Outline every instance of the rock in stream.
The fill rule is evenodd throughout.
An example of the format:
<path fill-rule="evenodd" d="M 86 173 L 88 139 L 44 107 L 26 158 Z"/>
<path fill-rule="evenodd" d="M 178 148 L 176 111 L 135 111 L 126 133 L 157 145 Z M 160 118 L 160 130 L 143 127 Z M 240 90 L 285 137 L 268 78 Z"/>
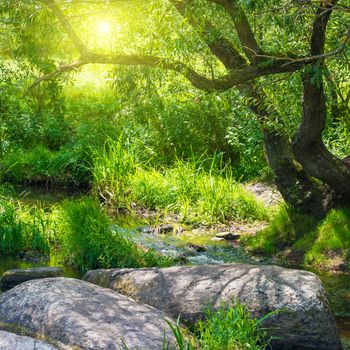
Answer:
<path fill-rule="evenodd" d="M 74 279 L 59 277 L 27 281 L 0 295 L 0 319 L 3 326 L 26 329 L 27 334 L 43 336 L 52 340 L 60 349 L 117 350 L 124 349 L 123 341 L 129 350 L 162 350 L 164 333 L 169 341 L 173 343 L 174 339 L 163 313 L 150 306 L 141 304 L 125 296 L 90 283 Z"/>
<path fill-rule="evenodd" d="M 305 271 L 288 269 L 275 266 L 258 266 L 243 264 L 224 264 L 222 265 L 206 265 L 191 267 L 180 266 L 167 268 L 135 269 L 118 269 L 89 271 L 84 277 L 85 280 L 126 294 L 138 301 L 155 307 L 171 315 L 175 318 L 180 315 L 183 322 L 190 325 L 203 316 L 203 307 L 207 305 L 214 309 L 220 307 L 222 303 L 230 303 L 234 300 L 238 300 L 247 306 L 254 317 L 260 318 L 271 312 L 278 312 L 270 316 L 263 322 L 263 326 L 267 328 L 269 335 L 277 337 L 272 343 L 273 349 L 284 350 L 341 350 L 341 345 L 338 330 L 334 319 L 331 313 L 326 293 L 322 284 L 318 277 L 312 273 Z"/>
<path fill-rule="evenodd" d="M 24 282 L 29 280 L 46 278 L 53 277 L 63 277 L 63 269 L 60 267 L 38 267 L 40 268 L 20 269 L 15 269 L 9 270 L 4 273 L 0 279 L 0 289 L 4 291 L 8 290 Z"/>

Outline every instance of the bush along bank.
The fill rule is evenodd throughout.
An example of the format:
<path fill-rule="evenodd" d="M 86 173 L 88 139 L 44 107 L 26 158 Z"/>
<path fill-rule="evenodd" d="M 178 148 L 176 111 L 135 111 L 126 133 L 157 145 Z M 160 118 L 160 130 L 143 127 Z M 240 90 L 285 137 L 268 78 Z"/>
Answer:
<path fill-rule="evenodd" d="M 168 266 L 172 263 L 171 259 L 162 256 L 152 250 L 145 251 L 140 248 L 128 237 L 117 231 L 112 231 L 109 218 L 97 199 L 90 197 L 65 201 L 61 204 L 49 209 L 43 209 L 32 206 L 24 205 L 19 202 L 4 196 L 0 196 L 0 253 L 4 255 L 20 255 L 25 254 L 49 257 L 49 253 L 54 253 L 64 263 L 82 271 L 95 268 Z"/>

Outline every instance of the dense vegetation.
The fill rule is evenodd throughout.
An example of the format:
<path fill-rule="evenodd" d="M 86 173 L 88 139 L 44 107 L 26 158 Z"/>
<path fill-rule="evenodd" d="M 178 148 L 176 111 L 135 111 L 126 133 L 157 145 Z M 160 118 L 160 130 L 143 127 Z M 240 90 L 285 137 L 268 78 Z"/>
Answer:
<path fill-rule="evenodd" d="M 67 200 L 58 206 L 44 209 L 33 206 L 22 205 L 19 201 L 14 200 L 2 195 L 0 199 L 0 254 L 10 255 L 24 252 L 44 256 L 50 254 L 55 255 L 67 264 L 83 271 L 96 268 L 169 266 L 175 262 L 151 250 L 146 251 L 138 247 L 131 238 L 116 230 L 111 230 L 111 223 L 105 211 L 97 200 L 89 197 L 72 200 Z"/>
<path fill-rule="evenodd" d="M 347 161 L 341 161 L 342 152 L 347 152 L 346 145 L 334 151 L 334 145 L 324 141 L 323 136 L 328 124 L 336 124 L 338 130 L 346 130 L 349 98 L 346 77 L 348 73 L 347 44 L 350 34 L 346 23 L 347 1 L 289 4 L 283 0 L 266 4 L 262 1 L 244 1 L 230 2 L 223 0 L 153 1 L 146 5 L 136 1 L 124 1 L 117 4 L 87 4 L 76 1 L 63 6 L 52 0 L 20 1 L 15 8 L 6 0 L 1 9 L 3 16 L 5 57 L 19 80 L 25 80 L 24 87 L 31 84 L 25 98 L 34 98 L 38 115 L 47 107 L 50 114 L 42 114 L 46 125 L 51 124 L 53 112 L 62 114 L 57 126 L 43 129 L 38 139 L 44 138 L 56 151 L 58 144 L 52 137 L 65 123 L 65 111 L 58 95 L 66 84 L 66 73 L 93 64 L 136 66 L 132 71 L 119 67 L 110 72 L 109 79 L 117 93 L 118 106 L 114 115 L 130 126 L 129 116 L 140 122 L 143 133 L 138 138 L 146 149 L 144 153 L 154 153 L 154 142 L 164 151 L 176 151 L 181 156 L 187 156 L 190 148 L 223 151 L 226 157 L 237 161 L 244 152 L 232 152 L 231 145 L 239 146 L 241 133 L 236 131 L 237 125 L 252 126 L 242 120 L 244 115 L 254 114 L 264 143 L 267 158 L 277 186 L 287 203 L 297 210 L 321 217 L 336 203 L 348 204 L 350 173 Z M 39 149 L 39 153 L 44 154 L 47 170 L 49 162 L 53 164 L 53 171 L 40 171 L 50 178 L 59 165 L 52 158 L 65 158 L 61 172 L 74 180 L 81 169 L 81 164 L 67 162 L 67 153 L 51 156 Z M 226 121 L 226 108 L 240 115 L 231 132 L 216 126 Z M 148 139 L 153 129 L 164 133 L 163 142 Z M 27 120 L 22 100 L 15 110 Z M 179 130 L 190 129 L 184 140 L 179 140 Z M 43 85 L 46 97 L 51 97 L 52 104 L 48 106 L 42 94 Z M 243 132 L 252 132 L 255 127 L 246 127 Z M 40 169 L 40 164 L 36 164 L 32 175 Z M 282 90 L 284 95 L 276 97 L 276 92 Z M 90 13 L 89 20 L 83 20 L 86 16 L 85 12 Z M 196 138 L 199 131 L 206 137 Z M 24 158 L 19 151 L 14 157 Z M 133 137 L 139 130 L 132 128 Z M 12 105 L 4 110 L 14 110 Z M 104 11 L 105 17 L 97 15 Z M 143 128 L 151 123 L 152 128 Z M 158 24 L 166 21 L 166 26 Z M 35 81 L 33 77 L 42 75 Z M 34 130 L 39 131 L 34 123 Z"/>
<path fill-rule="evenodd" d="M 123 233 L 112 229 L 109 212 L 155 213 L 162 219 L 169 217 L 189 227 L 262 221 L 267 227 L 256 234 L 240 239 L 247 250 L 257 254 L 273 256 L 284 263 L 330 270 L 350 271 L 350 129 L 349 0 L 330 1 L 190 0 L 114 1 L 2 0 L 0 4 L 0 184 L 77 188 L 86 194 L 45 209 L 21 204 L 7 185 L 0 189 L 0 255 L 17 255 L 24 252 L 42 255 L 57 254 L 65 263 L 83 271 L 94 268 L 168 266 L 177 262 L 139 246 Z M 265 346 L 258 330 L 258 323 L 246 315 L 245 309 L 239 307 L 208 315 L 208 321 L 197 325 L 196 338 L 185 340 L 179 328 L 174 328 L 181 349 L 261 349 Z M 276 185 L 283 198 L 279 206 L 266 208 L 243 184 L 250 181 L 267 181 Z M 227 334 L 228 324 L 241 322 L 242 333 Z"/>
<path fill-rule="evenodd" d="M 89 189 L 103 203 L 116 210 L 157 210 L 164 216 L 169 213 L 186 224 L 203 224 L 226 223 L 239 220 L 270 220 L 272 225 L 247 243 L 257 251 L 272 255 L 287 247 L 301 250 L 306 262 L 322 266 L 334 254 L 347 261 L 348 241 L 340 234 L 339 242 L 327 248 L 323 242 L 330 241 L 322 225 L 331 225 L 332 232 L 346 230 L 349 180 L 347 161 L 338 160 L 350 154 L 349 122 L 350 108 L 347 16 L 349 5 L 347 1 L 318 3 L 275 1 L 268 4 L 260 1 L 240 1 L 231 3 L 221 0 L 152 1 L 146 4 L 138 1 L 87 3 L 77 1 L 61 4 L 51 0 L 1 2 L 0 125 L 0 178 L 2 182 L 80 187 Z M 289 208 L 270 212 L 238 183 L 256 178 L 274 180 Z M 13 218 L 13 204 L 6 203 L 5 227 L 14 227 L 2 237 L 17 237 L 24 226 Z M 3 251 L 14 252 L 23 243 L 3 244 Z M 78 237 L 67 239 L 62 247 L 79 242 Z M 73 215 L 74 203 L 61 209 Z M 73 263 L 82 266 L 86 263 L 71 258 Z M 339 230 L 333 227 L 339 221 L 344 222 Z M 35 241 L 37 235 L 30 233 L 33 237 L 22 242 Z M 33 225 L 37 214 L 31 208 Z M 62 214 L 62 220 L 70 221 Z"/>
<path fill-rule="evenodd" d="M 30 183 L 89 187 L 107 203 L 117 208 L 143 207 L 174 212 L 185 222 L 212 222 L 242 219 L 267 219 L 267 213 L 234 182 L 256 178 L 272 178 L 292 210 L 321 218 L 334 207 L 348 207 L 349 167 L 338 159 L 350 154 L 349 121 L 349 31 L 347 27 L 348 0 L 322 3 L 274 1 L 268 4 L 262 1 L 186 0 L 152 1 L 146 4 L 136 1 L 84 3 L 77 0 L 62 5 L 52 0 L 17 1 L 2 1 L 0 8 L 1 18 L 0 109 L 1 117 L 0 178 L 11 183 Z"/>

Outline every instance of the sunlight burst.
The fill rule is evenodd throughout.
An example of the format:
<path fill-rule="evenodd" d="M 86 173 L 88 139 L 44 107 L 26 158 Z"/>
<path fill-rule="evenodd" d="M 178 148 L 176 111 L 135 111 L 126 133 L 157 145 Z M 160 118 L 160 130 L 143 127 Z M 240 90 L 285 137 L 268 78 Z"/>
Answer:
<path fill-rule="evenodd" d="M 105 21 L 104 22 L 100 22 L 98 27 L 98 31 L 102 34 L 106 35 L 110 33 L 111 29 L 110 23 Z"/>

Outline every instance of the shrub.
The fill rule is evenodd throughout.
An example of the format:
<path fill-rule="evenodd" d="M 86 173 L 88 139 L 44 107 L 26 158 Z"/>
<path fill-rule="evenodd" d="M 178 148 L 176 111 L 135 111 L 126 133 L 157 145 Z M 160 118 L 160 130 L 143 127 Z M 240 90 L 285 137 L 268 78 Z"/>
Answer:
<path fill-rule="evenodd" d="M 58 243 L 60 247 L 62 257 L 66 260 L 66 262 L 83 271 L 96 268 L 109 268 L 163 266 L 167 266 L 171 263 L 169 259 L 163 257 L 151 250 L 145 252 L 137 247 L 137 246 L 130 238 L 126 237 L 119 232 L 113 232 L 107 215 L 95 198 L 86 197 L 78 200 L 66 200 L 59 209 L 58 222 L 60 235 Z"/>

